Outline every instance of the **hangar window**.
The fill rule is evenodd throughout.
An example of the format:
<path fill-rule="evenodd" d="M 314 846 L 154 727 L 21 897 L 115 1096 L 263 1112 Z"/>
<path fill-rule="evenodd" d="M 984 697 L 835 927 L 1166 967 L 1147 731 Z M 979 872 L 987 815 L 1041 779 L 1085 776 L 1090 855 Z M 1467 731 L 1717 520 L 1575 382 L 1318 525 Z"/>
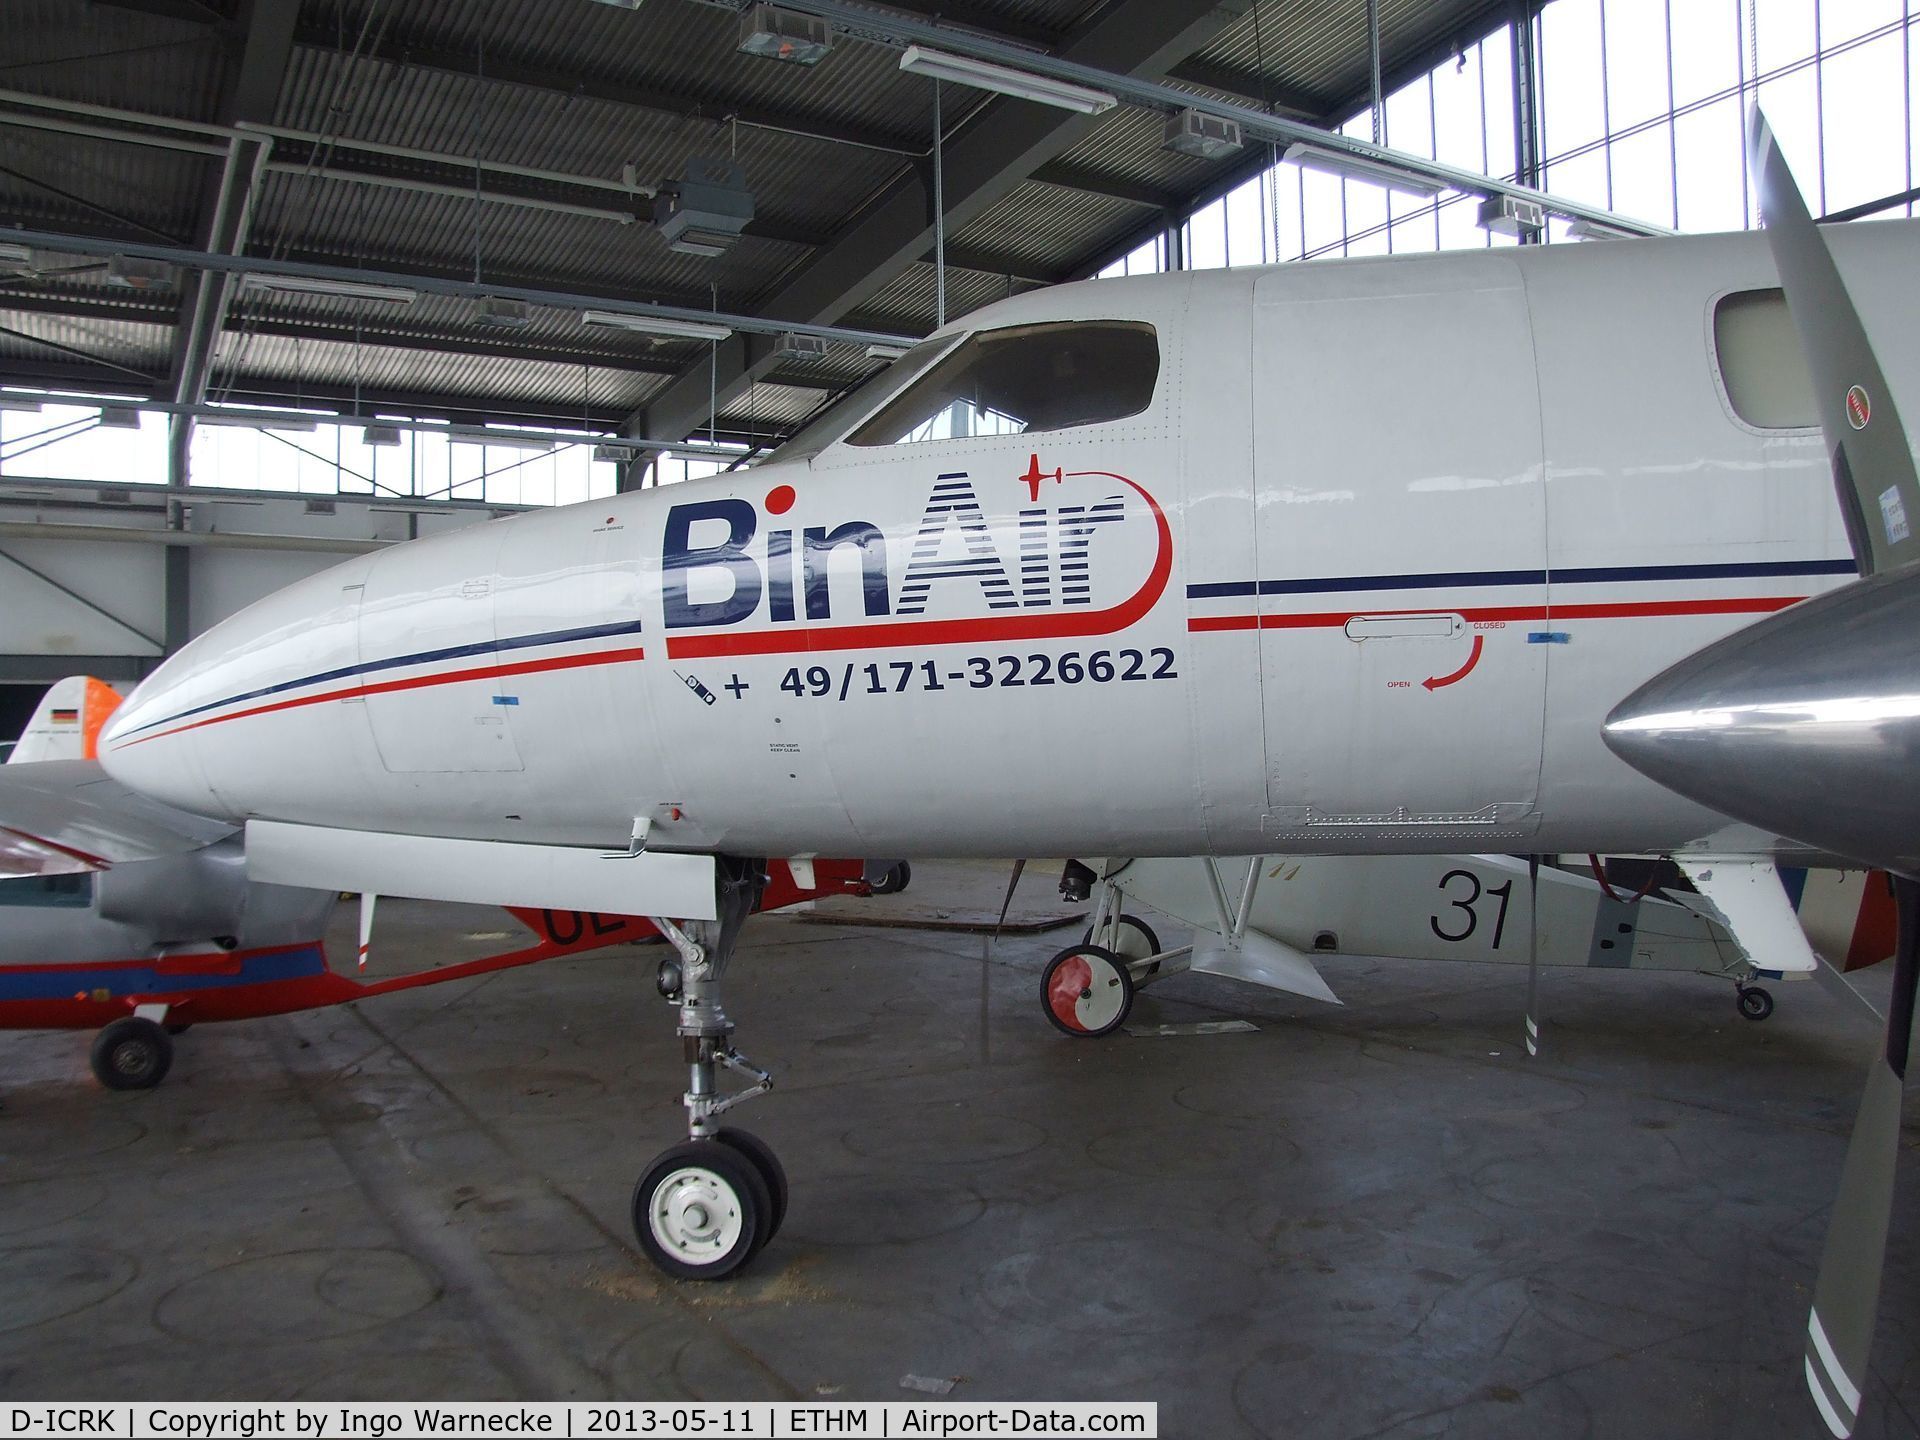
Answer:
<path fill-rule="evenodd" d="M 85 908 L 92 903 L 93 878 L 90 873 L 38 875 L 0 879 L 0 906 L 23 906 Z"/>
<path fill-rule="evenodd" d="M 1157 336 L 1150 324 L 1122 321 L 1088 321 L 1038 324 L 984 332 L 972 336 L 848 437 L 850 445 L 874 447 L 962 437 L 1036 433 L 1117 420 L 1140 413 L 1151 403 L 1160 365 Z"/>
<path fill-rule="evenodd" d="M 1715 360 L 1730 405 L 1741 420 L 1757 429 L 1780 430 L 1810 427 L 1820 423 L 1813 386 L 1802 355 L 1798 336 L 1780 288 L 1735 292 L 1721 298 L 1714 311 Z"/>

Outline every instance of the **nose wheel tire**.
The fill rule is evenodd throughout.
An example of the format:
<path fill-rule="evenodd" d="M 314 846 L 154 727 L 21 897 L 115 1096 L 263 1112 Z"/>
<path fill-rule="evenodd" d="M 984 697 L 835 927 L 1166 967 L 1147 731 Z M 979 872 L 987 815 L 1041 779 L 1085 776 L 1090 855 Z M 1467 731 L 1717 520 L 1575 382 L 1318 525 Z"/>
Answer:
<path fill-rule="evenodd" d="M 1095 1038 L 1109 1034 L 1125 1022 L 1133 1003 L 1134 986 L 1125 961 L 1112 951 L 1083 943 L 1060 952 L 1048 962 L 1041 980 L 1041 1005 L 1050 1023 L 1062 1033 L 1079 1038 Z"/>
<path fill-rule="evenodd" d="M 784 1168 L 771 1147 L 751 1132 L 731 1127 L 723 1127 L 714 1131 L 711 1138 L 715 1143 L 726 1146 L 750 1162 L 757 1171 L 768 1192 L 770 1203 L 766 1224 L 756 1242 L 756 1250 L 762 1248 L 777 1235 L 787 1214 L 790 1193 L 788 1180 Z"/>
<path fill-rule="evenodd" d="M 632 1218 L 639 1247 L 658 1268 L 677 1279 L 718 1280 L 734 1273 L 756 1253 L 772 1229 L 773 1202 L 758 1166 L 736 1147 L 714 1140 L 690 1140 L 669 1148 L 656 1159 L 636 1184 L 632 1204 Z"/>
<path fill-rule="evenodd" d="M 164 1028 L 152 1021 L 138 1017 L 127 1017 L 113 1022 L 102 1029 L 92 1045 L 90 1059 L 92 1071 L 103 1086 L 116 1090 L 150 1089 L 158 1085 L 169 1070 L 173 1053 L 172 1042 Z"/>
<path fill-rule="evenodd" d="M 1759 986 L 1742 986 L 1737 993 L 1737 1006 L 1742 1016 L 1753 1021 L 1763 1021 L 1773 1013 L 1775 1003 L 1769 991 Z"/>

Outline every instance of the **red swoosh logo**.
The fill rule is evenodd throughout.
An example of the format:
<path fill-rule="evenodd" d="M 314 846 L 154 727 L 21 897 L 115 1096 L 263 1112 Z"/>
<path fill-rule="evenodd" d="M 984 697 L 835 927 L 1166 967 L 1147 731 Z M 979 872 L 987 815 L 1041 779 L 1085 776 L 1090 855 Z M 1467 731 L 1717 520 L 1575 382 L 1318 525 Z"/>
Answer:
<path fill-rule="evenodd" d="M 819 652 L 876 647 L 913 647 L 949 644 L 1061 638 L 1110 634 L 1132 626 L 1150 612 L 1163 594 L 1171 574 L 1173 551 L 1170 527 L 1156 500 L 1134 481 L 1109 471 L 1066 472 L 1071 477 L 1102 477 L 1122 483 L 1138 494 L 1149 508 L 1157 528 L 1157 551 L 1154 565 L 1139 591 L 1118 605 L 1100 611 L 1036 613 L 951 620 L 895 621 L 797 627 L 668 637 L 667 650 L 669 658 L 693 658 L 806 651 Z"/>
<path fill-rule="evenodd" d="M 1421 682 L 1430 692 L 1456 683 L 1463 679 L 1475 668 L 1481 657 L 1484 645 L 1484 636 L 1475 634 L 1469 655 L 1465 663 L 1456 671 L 1442 677 L 1431 677 Z"/>

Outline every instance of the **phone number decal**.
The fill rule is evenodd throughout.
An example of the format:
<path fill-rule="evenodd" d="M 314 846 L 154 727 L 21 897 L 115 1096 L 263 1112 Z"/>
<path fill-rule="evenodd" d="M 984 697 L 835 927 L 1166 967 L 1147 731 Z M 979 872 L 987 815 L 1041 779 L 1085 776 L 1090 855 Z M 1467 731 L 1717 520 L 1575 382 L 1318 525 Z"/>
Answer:
<path fill-rule="evenodd" d="M 831 698 L 843 701 L 854 695 L 877 695 L 957 689 L 1036 688 L 1060 685 L 1107 684 L 1179 679 L 1174 652 L 1162 646 L 1146 650 L 1132 649 L 1065 652 L 1057 656 L 1041 653 L 973 656 L 947 662 L 902 660 L 790 667 L 778 685 L 781 691 L 800 698 Z"/>

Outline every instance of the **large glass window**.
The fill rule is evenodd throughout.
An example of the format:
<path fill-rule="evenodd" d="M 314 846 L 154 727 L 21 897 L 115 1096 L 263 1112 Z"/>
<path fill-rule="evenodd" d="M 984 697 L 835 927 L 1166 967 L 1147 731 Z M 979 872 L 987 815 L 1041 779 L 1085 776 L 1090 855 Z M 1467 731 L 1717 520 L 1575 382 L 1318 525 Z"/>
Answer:
<path fill-rule="evenodd" d="M 1159 370 L 1159 350 L 1153 327 L 1139 322 L 1085 321 L 1015 327 L 975 334 L 848 437 L 855 446 L 883 446 L 979 435 L 1015 435 L 1113 421 L 1140 413 L 1150 405 Z"/>

